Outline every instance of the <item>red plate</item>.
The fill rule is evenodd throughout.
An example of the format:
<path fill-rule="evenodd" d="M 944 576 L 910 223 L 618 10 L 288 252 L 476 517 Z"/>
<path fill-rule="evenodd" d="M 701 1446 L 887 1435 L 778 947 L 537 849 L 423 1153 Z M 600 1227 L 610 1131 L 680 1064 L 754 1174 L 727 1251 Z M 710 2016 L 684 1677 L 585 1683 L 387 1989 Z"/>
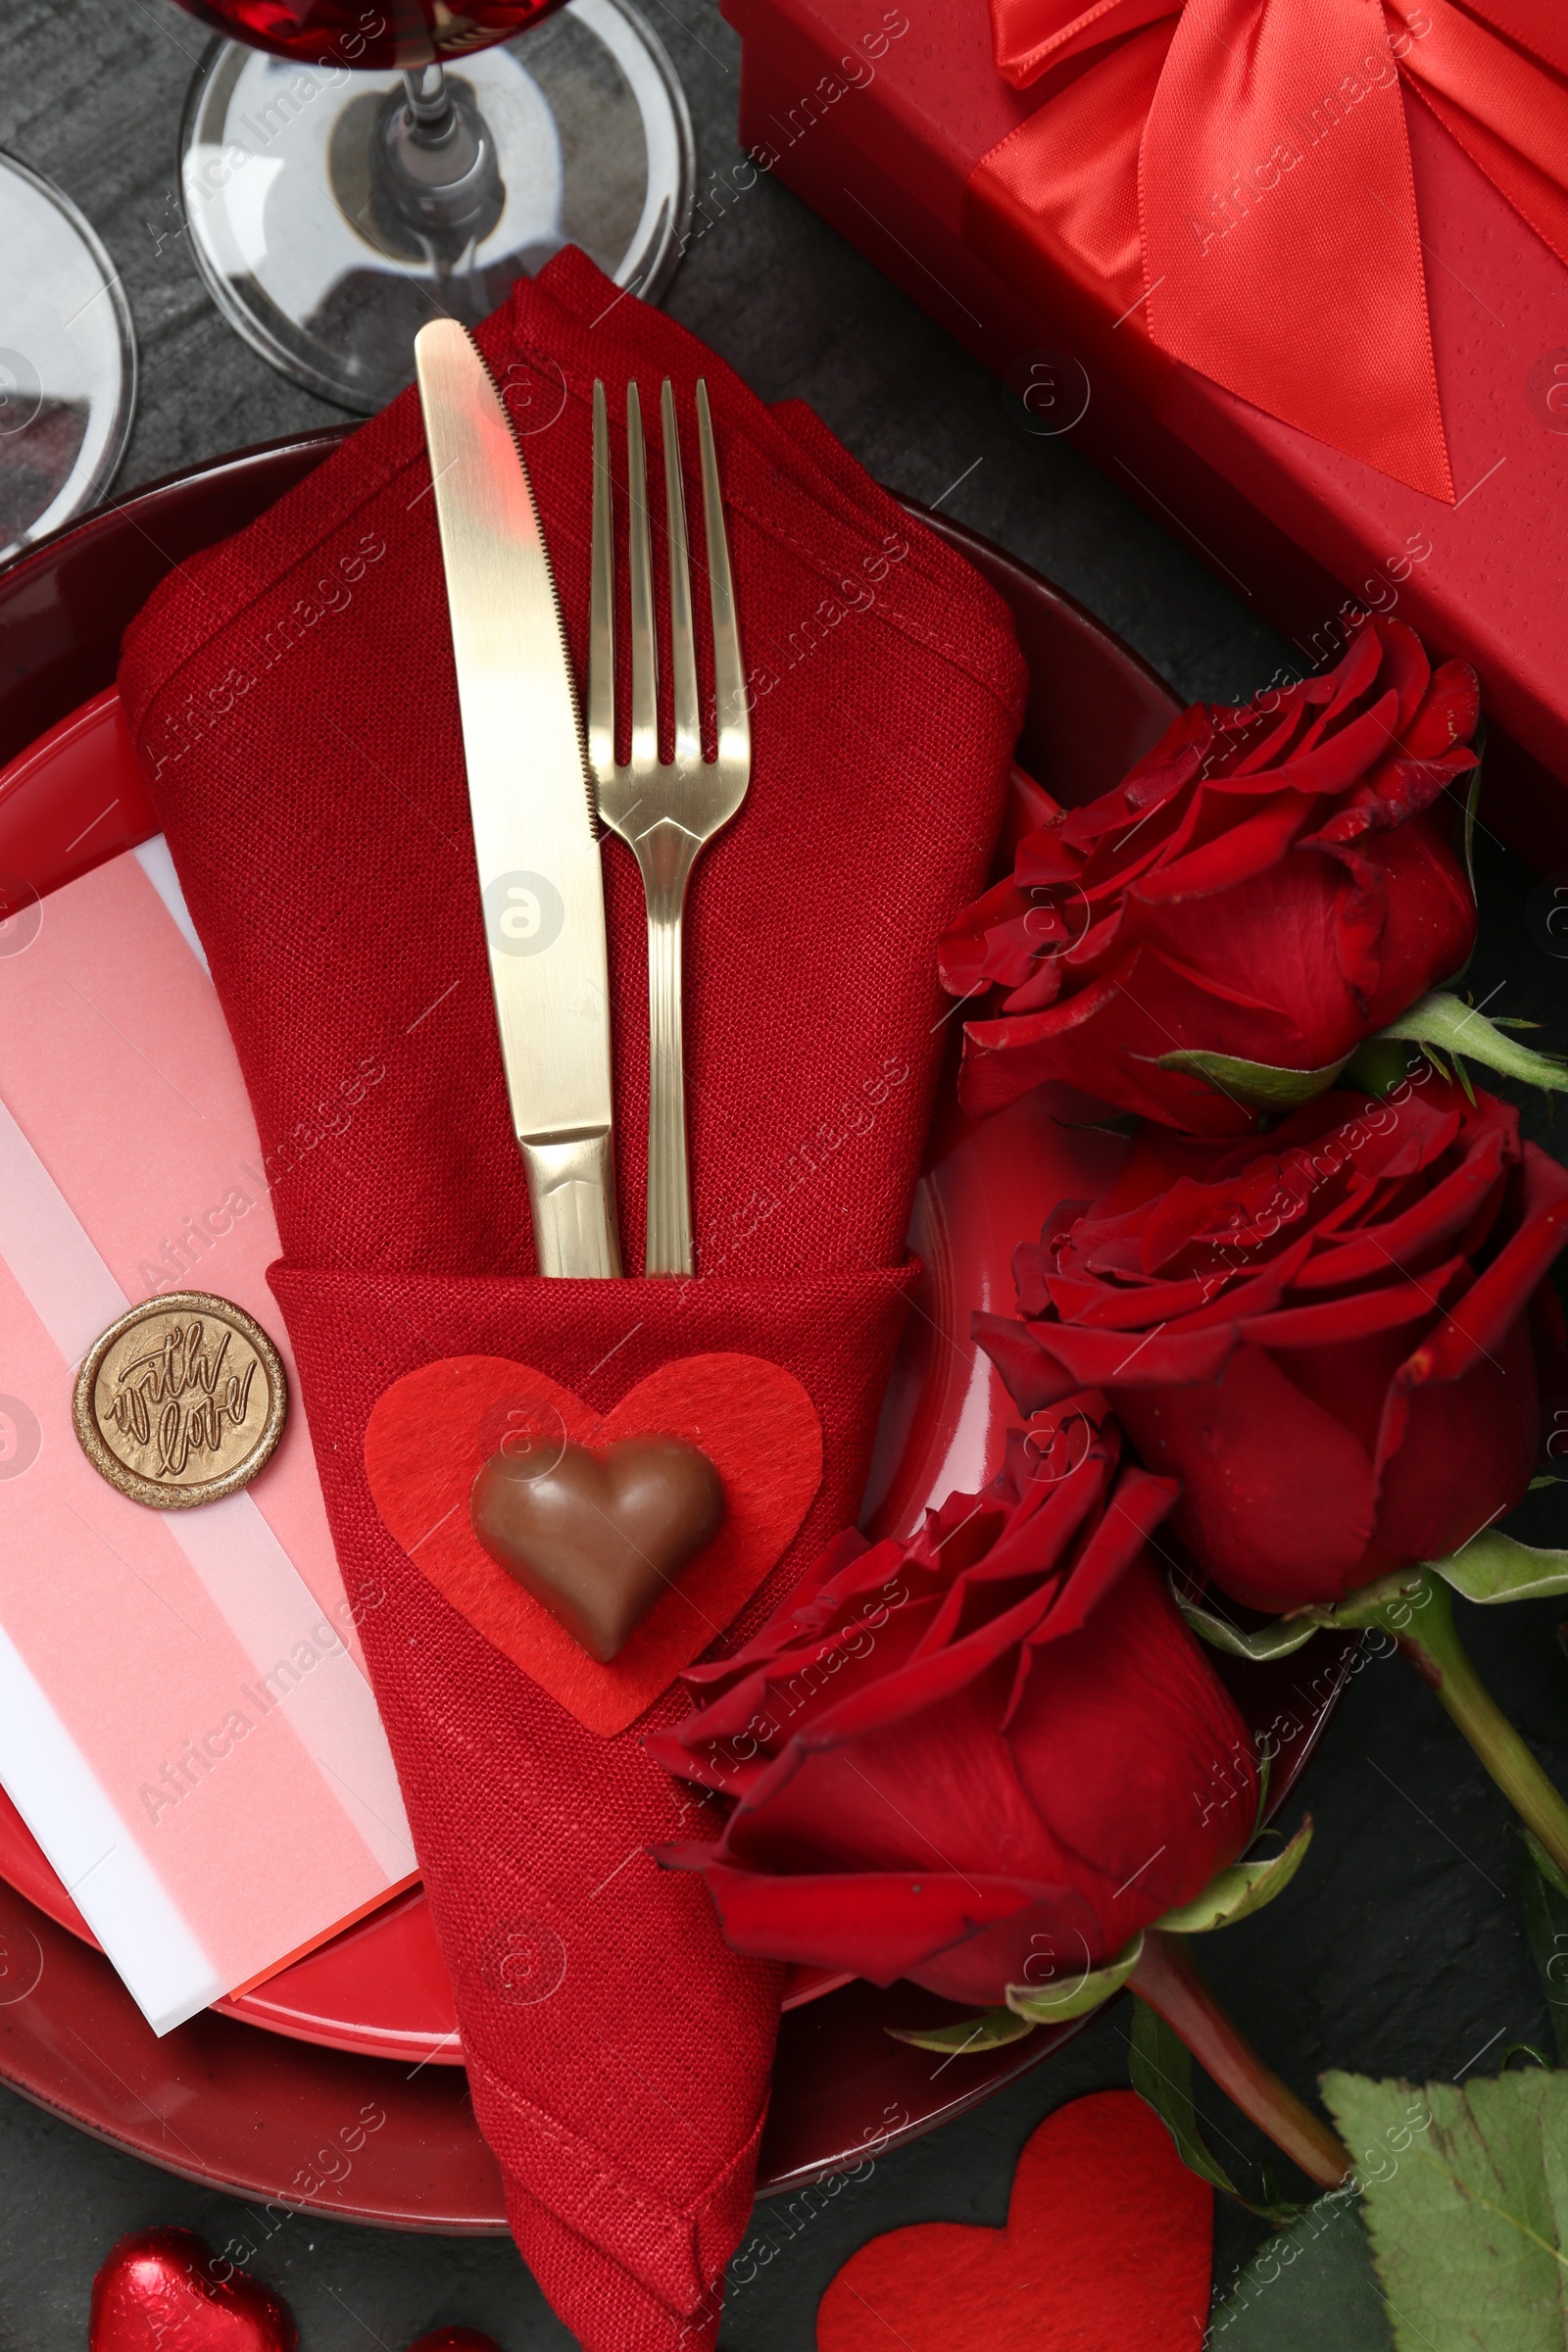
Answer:
<path fill-rule="evenodd" d="M 503 2230 L 500 2178 L 468 2109 L 449 1988 L 421 1892 L 410 1892 L 263 1986 L 155 2039 L 12 1806 L 0 1798 L 0 2072 L 14 2086 L 92 2132 L 182 2174 L 255 2197 L 408 2229 Z M 90 518 L 0 577 L 0 884 L 49 891 L 156 830 L 111 684 L 122 629 L 159 579 L 183 556 L 241 526 L 305 474 L 343 437 L 339 430 L 255 451 L 174 477 Z M 973 1130 L 950 1110 L 938 1123 L 917 1203 L 915 1243 L 928 1271 L 893 1379 L 866 1503 L 875 1533 L 912 1527 L 925 1504 L 990 1474 L 1011 1407 L 968 1337 L 971 1310 L 1011 1304 L 1010 1252 L 1061 1198 L 1093 1185 L 1120 1147 L 1056 1123 L 1064 1104 L 1041 1094 Z M 759 2186 L 774 2193 L 930 2129 L 1040 2062 L 1074 2027 L 939 2069 L 882 2029 L 956 2013 L 911 1986 L 879 1989 L 801 1970 L 792 1980 Z M 1034 685 L 1019 757 L 1063 799 L 1086 800 L 1110 786 L 1162 730 L 1176 706 L 1165 687 L 1119 641 L 1026 567 L 944 518 L 922 516 L 992 580 L 1012 608 Z M 1246 1715 L 1285 1743 L 1274 1772 L 1273 1802 L 1282 1803 L 1320 1731 L 1348 1645 L 1313 1657 L 1313 1687 L 1290 1660 L 1229 1676 Z M 1029 786 L 1019 780 L 1014 819 L 1028 821 Z"/>

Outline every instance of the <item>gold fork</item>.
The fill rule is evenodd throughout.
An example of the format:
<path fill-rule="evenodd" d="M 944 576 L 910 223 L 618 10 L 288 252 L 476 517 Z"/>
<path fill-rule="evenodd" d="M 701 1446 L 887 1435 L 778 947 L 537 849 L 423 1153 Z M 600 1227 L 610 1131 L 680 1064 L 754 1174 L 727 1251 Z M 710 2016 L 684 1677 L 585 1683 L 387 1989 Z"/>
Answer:
<path fill-rule="evenodd" d="M 600 817 L 633 850 L 644 883 L 648 924 L 650 1060 L 646 1272 L 650 1275 L 691 1274 L 693 1260 L 684 1092 L 682 1009 L 682 917 L 688 880 L 701 850 L 739 809 L 751 779 L 751 738 L 727 540 L 707 388 L 700 378 L 696 390 L 717 715 L 716 758 L 703 757 L 684 491 L 672 386 L 666 378 L 661 398 L 669 574 L 673 760 L 660 761 L 658 665 L 644 440 L 637 384 L 626 387 L 631 654 L 631 757 L 624 767 L 615 761 L 614 559 L 607 406 L 603 382 L 595 383 L 591 621 L 586 731 Z"/>

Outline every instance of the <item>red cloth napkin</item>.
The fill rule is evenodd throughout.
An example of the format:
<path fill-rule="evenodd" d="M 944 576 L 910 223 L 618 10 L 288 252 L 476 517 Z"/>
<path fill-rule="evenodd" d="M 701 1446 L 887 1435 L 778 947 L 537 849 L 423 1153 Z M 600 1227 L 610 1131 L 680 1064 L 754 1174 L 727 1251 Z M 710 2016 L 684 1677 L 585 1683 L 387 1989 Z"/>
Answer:
<path fill-rule="evenodd" d="M 121 692 L 250 1088 L 285 1254 L 271 1278 L 293 1340 L 333 1532 L 400 1773 L 434 1921 L 452 1976 L 476 2115 L 505 2171 L 514 2235 L 552 2303 L 594 2352 L 661 2352 L 712 2340 L 721 2273 L 747 2217 L 776 2029 L 779 1973 L 728 1950 L 700 1883 L 659 1871 L 646 1849 L 701 1828 L 700 1801 L 644 1754 L 642 1734 L 686 1708 L 677 1690 L 616 1739 L 588 1733 L 441 1599 L 380 1522 L 366 1481 L 363 1435 L 375 1400 L 402 1374 L 455 1353 L 496 1353 L 539 1367 L 604 1411 L 663 1360 L 718 1348 L 770 1357 L 804 1382 L 823 1421 L 827 1470 L 798 1539 L 729 1633 L 743 1638 L 857 1505 L 908 1279 L 900 1259 L 943 1038 L 935 942 L 985 879 L 1025 683 L 1005 611 L 968 567 L 883 495 L 803 405 L 768 411 L 700 343 L 567 251 L 488 323 L 478 338 L 517 416 L 581 677 L 587 645 L 592 380 L 604 377 L 615 416 L 634 373 L 650 416 L 666 373 L 687 420 L 699 372 L 711 392 L 754 709 L 755 773 L 745 809 L 698 864 L 687 924 L 688 1073 L 699 1279 L 569 1285 L 534 1276 L 523 1173 L 510 1127 L 481 931 L 436 522 L 416 395 L 408 392 L 259 522 L 169 578 L 127 635 Z M 623 1246 L 641 1260 L 647 1114 L 645 917 L 634 865 L 617 843 L 605 849 Z M 701 514 L 693 428 L 685 443 L 689 511 Z"/>

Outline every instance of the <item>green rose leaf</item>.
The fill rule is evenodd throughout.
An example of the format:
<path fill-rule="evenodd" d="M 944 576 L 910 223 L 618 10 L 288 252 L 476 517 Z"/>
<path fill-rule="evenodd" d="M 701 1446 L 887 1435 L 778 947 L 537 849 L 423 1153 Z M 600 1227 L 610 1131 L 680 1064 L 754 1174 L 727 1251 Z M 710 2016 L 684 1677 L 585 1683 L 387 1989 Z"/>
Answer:
<path fill-rule="evenodd" d="M 1338 2189 L 1311 2206 L 1292 2226 L 1266 2241 L 1243 2272 L 1231 2296 L 1215 2311 L 1206 2342 L 1210 2352 L 1392 2352 L 1390 2322 L 1353 2194 Z"/>
<path fill-rule="evenodd" d="M 1379 2082 L 1337 2072 L 1323 2078 L 1324 2096 L 1357 2163 L 1374 2261 L 1392 2318 L 1395 2352 L 1562 2352 L 1568 2323 L 1568 2073 L 1530 2069 L 1461 2085 Z"/>
<path fill-rule="evenodd" d="M 1536 1548 L 1522 1544 L 1496 1530 L 1485 1530 L 1454 1554 L 1427 1565 L 1463 1596 L 1477 1603 L 1493 1603 L 1568 1593 L 1568 1551 Z"/>
<path fill-rule="evenodd" d="M 1504 1076 L 1516 1077 L 1548 1091 L 1568 1091 L 1568 1066 L 1560 1056 L 1540 1054 L 1514 1041 L 1477 1009 L 1466 1005 L 1460 998 L 1446 991 L 1433 991 L 1379 1033 L 1381 1038 L 1404 1040 L 1419 1045 L 1430 1058 L 1443 1055 L 1465 1057 Z"/>
<path fill-rule="evenodd" d="M 1178 1050 L 1157 1057 L 1155 1066 L 1192 1075 L 1252 1109 L 1283 1112 L 1308 1102 L 1332 1087 L 1345 1064 L 1343 1059 L 1316 1069 L 1304 1070 L 1269 1065 L 1200 1050 Z"/>
<path fill-rule="evenodd" d="M 1198 2127 L 1193 2101 L 1191 2055 L 1182 2039 L 1156 2011 L 1135 1993 L 1129 2048 L 1132 2085 L 1167 2127 L 1184 2165 L 1214 2188 L 1248 2210 L 1278 2224 L 1301 2211 L 1298 2206 L 1258 2205 L 1243 2196 L 1207 2146 Z"/>
<path fill-rule="evenodd" d="M 1305 1855 L 1314 1831 L 1309 1815 L 1296 1836 L 1277 1853 L 1260 1860 L 1240 1862 L 1221 1870 L 1195 1901 L 1167 1913 L 1155 1923 L 1160 1930 L 1180 1934 L 1204 1933 L 1233 1924 L 1265 1906 L 1291 1883 Z"/>
<path fill-rule="evenodd" d="M 1318 1629 L 1318 1619 L 1310 1614 L 1282 1618 L 1253 1632 L 1244 1632 L 1222 1616 L 1184 1595 L 1172 1582 L 1172 1593 L 1183 1616 L 1200 1637 L 1221 1651 L 1258 1661 L 1285 1656 L 1305 1644 Z"/>
<path fill-rule="evenodd" d="M 1006 2005 L 1015 2015 L 1034 2024 L 1062 2023 L 1089 2013 L 1114 1995 L 1133 1974 L 1143 1954 L 1143 1936 L 1141 1932 L 1114 1961 L 1104 1967 L 1064 1984 L 1058 1991 L 1048 1985 L 1017 1984 L 1006 1987 Z"/>
<path fill-rule="evenodd" d="M 1022 2039 L 1034 2031 L 1034 2022 L 1003 2006 L 947 2025 L 919 2031 L 885 2027 L 888 2036 L 921 2049 L 954 2056 L 982 2053 Z"/>

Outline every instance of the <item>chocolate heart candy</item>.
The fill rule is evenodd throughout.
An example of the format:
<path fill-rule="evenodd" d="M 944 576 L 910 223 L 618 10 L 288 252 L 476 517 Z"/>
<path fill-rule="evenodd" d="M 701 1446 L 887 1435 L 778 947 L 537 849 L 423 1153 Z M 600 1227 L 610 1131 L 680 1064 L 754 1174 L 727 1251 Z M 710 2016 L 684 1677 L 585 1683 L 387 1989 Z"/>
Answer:
<path fill-rule="evenodd" d="M 538 1449 L 516 1455 L 496 1453 L 480 1471 L 471 1490 L 470 1512 L 474 1532 L 487 1552 L 551 1612 L 596 1661 L 609 1664 L 687 1563 L 711 1542 L 724 1518 L 724 1491 L 715 1466 L 696 1447 L 676 1438 L 649 1435 L 627 1438 L 599 1455 L 569 1442 L 541 1460 Z"/>
<path fill-rule="evenodd" d="M 195 2234 L 180 2229 L 152 2229 L 123 2237 L 113 2249 L 94 2279 L 88 2331 L 89 2352 L 295 2352 L 297 2332 L 287 2306 L 258 2280 L 217 2257 Z"/>

